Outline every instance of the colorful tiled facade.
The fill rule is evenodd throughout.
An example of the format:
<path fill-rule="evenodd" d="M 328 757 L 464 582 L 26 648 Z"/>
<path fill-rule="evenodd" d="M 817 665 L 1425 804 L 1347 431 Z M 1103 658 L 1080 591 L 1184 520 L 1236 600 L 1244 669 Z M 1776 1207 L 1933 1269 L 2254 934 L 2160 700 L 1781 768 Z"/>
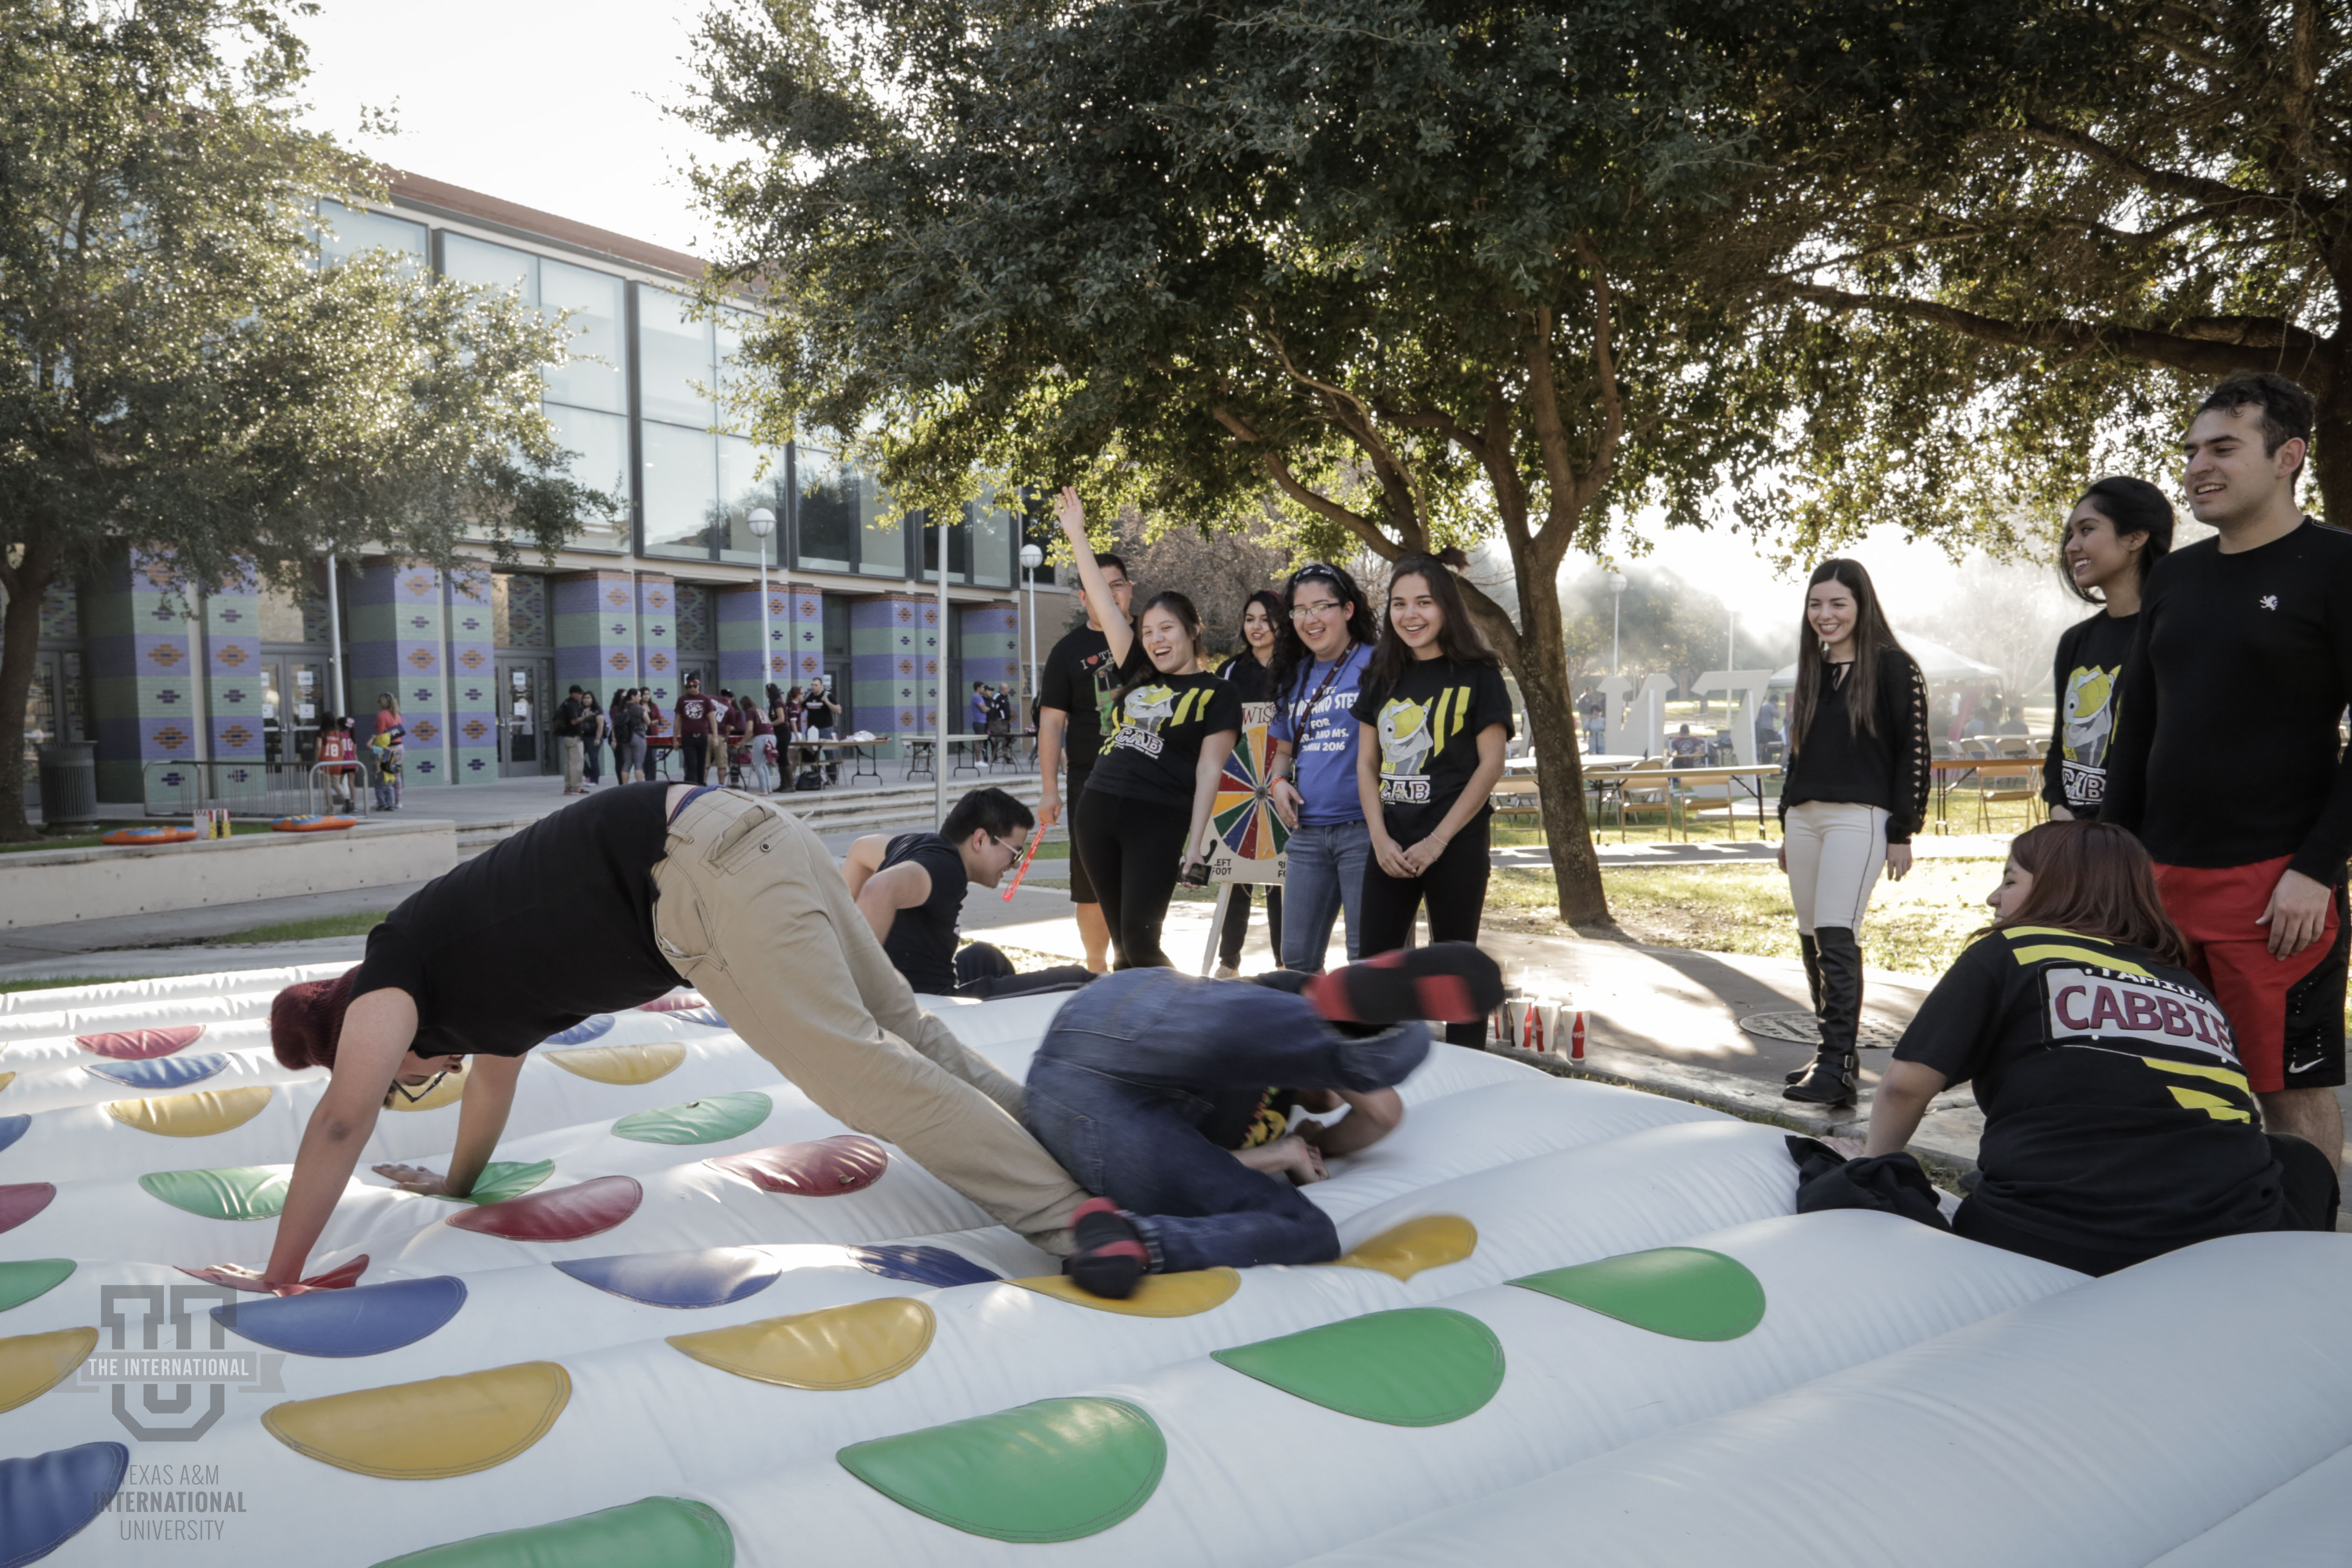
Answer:
<path fill-rule="evenodd" d="M 433 787 L 453 782 L 446 635 L 446 587 L 442 572 L 428 566 L 376 562 L 349 582 L 348 668 L 355 712 L 364 715 L 376 711 L 376 692 L 389 690 L 397 695 L 406 735 L 404 749 L 405 788 Z"/>
<path fill-rule="evenodd" d="M 559 694 L 576 683 L 608 696 L 613 689 L 642 684 L 634 590 L 630 574 L 624 571 L 596 571 L 565 574 L 553 580 L 552 594 L 556 656 L 554 688 Z"/>
<path fill-rule="evenodd" d="M 99 793 L 105 800 L 142 801 L 148 796 L 150 763 L 193 763 L 198 759 L 202 679 L 184 600 L 168 560 L 127 549 L 84 597 L 83 614 L 90 671 L 89 697 L 98 749 Z M 158 780 L 157 795 L 172 787 Z"/>
<path fill-rule="evenodd" d="M 257 583 L 249 576 L 218 586 L 203 596 L 204 664 L 205 668 L 209 754 L 213 759 L 258 762 L 265 759 L 264 694 Z"/>
<path fill-rule="evenodd" d="M 637 640 L 641 679 L 665 714 L 673 711 L 679 689 L 676 618 L 675 583 L 669 576 L 655 574 L 640 574 L 636 578 Z"/>
<path fill-rule="evenodd" d="M 930 596 L 892 595 L 855 601 L 851 605 L 853 727 L 899 737 L 922 734 L 933 729 L 933 708 L 941 675 L 938 602 Z M 887 754 L 896 754 L 899 748 L 895 738 Z"/>
<path fill-rule="evenodd" d="M 446 576 L 446 606 L 448 635 L 449 756 L 453 781 L 462 783 L 499 777 L 492 574 L 487 571 L 456 571 Z"/>
<path fill-rule="evenodd" d="M 1020 683 L 1018 644 L 1020 619 L 1018 606 L 1010 603 L 955 606 L 957 647 L 961 662 L 960 692 L 969 694 L 972 681 L 1004 682 L 1017 689 Z"/>

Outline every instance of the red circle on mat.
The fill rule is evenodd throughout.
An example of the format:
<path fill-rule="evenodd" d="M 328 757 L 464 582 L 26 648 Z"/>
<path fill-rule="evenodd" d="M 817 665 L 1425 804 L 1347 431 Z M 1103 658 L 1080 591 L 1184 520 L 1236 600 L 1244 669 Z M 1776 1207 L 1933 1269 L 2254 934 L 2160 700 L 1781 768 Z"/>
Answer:
<path fill-rule="evenodd" d="M 205 1033 L 204 1024 L 82 1036 L 77 1037 L 77 1044 L 86 1051 L 116 1060 L 149 1059 L 172 1055 L 192 1044 Z"/>
<path fill-rule="evenodd" d="M 860 1135 L 847 1134 L 709 1159 L 705 1163 L 750 1181 L 763 1191 L 805 1196 L 840 1195 L 868 1188 L 880 1177 L 888 1162 L 888 1152 L 875 1140 Z"/>
<path fill-rule="evenodd" d="M 48 1182 L 0 1185 L 0 1232 L 5 1232 L 36 1216 L 47 1207 L 56 1194 L 56 1187 Z"/>
<path fill-rule="evenodd" d="M 698 993 L 686 992 L 667 995 L 639 1005 L 638 1010 L 661 1013 L 692 1010 L 709 1006 L 708 1002 Z"/>
<path fill-rule="evenodd" d="M 607 1176 L 550 1191 L 540 1192 L 474 1208 L 450 1217 L 447 1223 L 456 1227 L 517 1240 L 562 1242 L 583 1238 L 613 1228 L 632 1215 L 642 1204 L 642 1187 L 635 1179 L 625 1176 Z"/>

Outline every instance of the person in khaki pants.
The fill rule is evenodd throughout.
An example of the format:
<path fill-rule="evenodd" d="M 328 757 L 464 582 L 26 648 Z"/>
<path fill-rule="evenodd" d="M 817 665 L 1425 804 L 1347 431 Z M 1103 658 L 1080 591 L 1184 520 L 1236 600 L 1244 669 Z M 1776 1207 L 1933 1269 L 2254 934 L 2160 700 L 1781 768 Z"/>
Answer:
<path fill-rule="evenodd" d="M 527 1051 L 589 1016 L 638 1006 L 687 982 L 703 993 L 741 1038 L 836 1120 L 887 1142 L 1044 1250 L 1068 1255 L 1077 1210 L 1091 1200 L 1021 1124 L 1024 1091 L 918 1006 L 818 839 L 796 819 L 739 792 L 640 783 L 590 795 L 421 888 L 371 932 L 362 963 L 341 977 L 288 986 L 272 1004 L 271 1043 L 288 1068 L 327 1067 L 332 1075 L 300 1142 L 269 1263 L 256 1282 L 282 1290 L 298 1282 L 383 1109 L 395 1093 L 415 1099 L 470 1057 L 453 1152 L 446 1173 L 400 1164 L 375 1167 L 406 1191 L 464 1197 L 496 1151 Z"/>

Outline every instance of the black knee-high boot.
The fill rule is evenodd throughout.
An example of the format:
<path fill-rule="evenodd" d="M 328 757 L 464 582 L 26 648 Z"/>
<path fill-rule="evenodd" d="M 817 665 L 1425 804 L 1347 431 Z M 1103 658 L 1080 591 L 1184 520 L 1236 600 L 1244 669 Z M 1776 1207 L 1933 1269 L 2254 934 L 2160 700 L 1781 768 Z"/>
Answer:
<path fill-rule="evenodd" d="M 1801 960 L 1808 983 L 1811 1009 L 1818 1022 L 1822 1012 L 1822 983 L 1818 940 L 1814 935 L 1800 932 L 1799 939 Z M 1811 1069 L 1811 1063 L 1807 1067 L 1784 1074 L 1784 1084 L 1793 1084 L 1801 1080 Z M 1817 1047 L 1816 1060 L 1820 1055 Z"/>
<path fill-rule="evenodd" d="M 1857 1100 L 1859 1068 L 1857 1045 L 1862 982 L 1860 948 L 1851 929 L 1823 926 L 1817 933 L 1822 982 L 1821 1054 L 1801 1080 L 1783 1091 L 1787 1100 L 1834 1108 L 1853 1106 Z"/>

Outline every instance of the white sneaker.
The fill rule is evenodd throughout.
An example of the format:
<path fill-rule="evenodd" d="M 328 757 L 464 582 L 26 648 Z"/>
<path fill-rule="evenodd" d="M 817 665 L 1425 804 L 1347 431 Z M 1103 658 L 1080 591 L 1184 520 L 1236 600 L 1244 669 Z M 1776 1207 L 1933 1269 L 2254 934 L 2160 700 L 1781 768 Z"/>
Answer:
<path fill-rule="evenodd" d="M 1235 966 L 1220 963 L 1214 971 L 1214 977 L 1221 980 L 1239 978 L 1239 972 Z"/>

